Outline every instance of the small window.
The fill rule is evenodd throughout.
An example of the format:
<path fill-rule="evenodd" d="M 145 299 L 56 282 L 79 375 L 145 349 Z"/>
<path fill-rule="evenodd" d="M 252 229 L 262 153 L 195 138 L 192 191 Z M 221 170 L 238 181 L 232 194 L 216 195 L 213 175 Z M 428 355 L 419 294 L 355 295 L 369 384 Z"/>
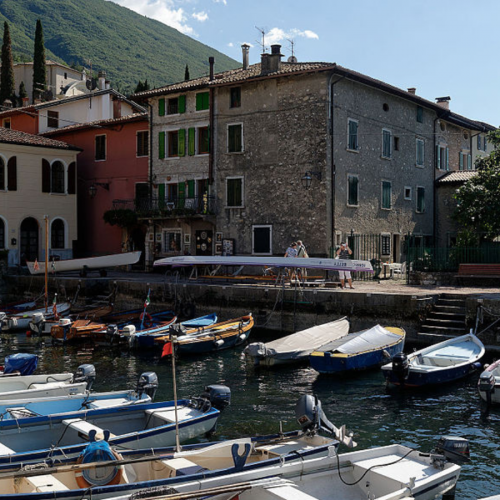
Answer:
<path fill-rule="evenodd" d="M 381 208 L 383 209 L 390 210 L 392 207 L 392 187 L 391 182 L 387 181 L 382 181 L 382 193 Z"/>
<path fill-rule="evenodd" d="M 391 236 L 389 235 L 384 234 L 382 235 L 381 236 L 381 251 L 382 255 L 387 255 L 387 256 L 391 254 Z"/>
<path fill-rule="evenodd" d="M 209 92 L 202 92 L 204 93 L 200 93 L 196 94 L 196 111 L 207 110 L 209 109 Z"/>
<path fill-rule="evenodd" d="M 234 87 L 230 89 L 230 108 L 236 108 L 241 107 L 241 87 Z"/>
<path fill-rule="evenodd" d="M 358 193 L 359 195 L 359 180 L 357 175 L 348 175 L 348 206 L 358 206 L 359 204 Z"/>
<path fill-rule="evenodd" d="M 425 145 L 424 140 L 420 139 L 416 139 L 416 165 L 420 167 L 424 167 L 425 155 L 425 151 L 424 147 Z"/>
<path fill-rule="evenodd" d="M 404 191 L 404 199 L 407 200 L 411 200 L 412 198 L 412 188 L 408 186 L 405 186 Z"/>
<path fill-rule="evenodd" d="M 385 158 L 390 159 L 392 155 L 392 132 L 386 129 L 383 129 L 382 134 L 383 143 L 382 146 L 382 157 Z"/>
<path fill-rule="evenodd" d="M 181 230 L 170 230 L 163 232 L 163 253 L 177 253 L 181 251 Z"/>
<path fill-rule="evenodd" d="M 178 157 L 179 155 L 179 132 L 177 129 L 176 131 L 172 131 L 168 132 L 168 157 Z"/>
<path fill-rule="evenodd" d="M 425 211 L 425 188 L 423 187 L 417 187 L 417 204 L 416 209 L 417 213 L 424 213 Z"/>
<path fill-rule="evenodd" d="M 197 134 L 198 138 L 197 145 L 197 154 L 208 154 L 209 152 L 209 130 L 208 126 L 206 127 L 201 127 L 197 129 Z"/>
<path fill-rule="evenodd" d="M 383 110 L 386 112 L 390 111 L 389 110 L 389 105 L 386 103 L 384 103 L 383 106 Z"/>
<path fill-rule="evenodd" d="M 437 145 L 436 148 L 436 168 L 441 170 L 445 170 L 448 171 L 449 169 L 449 150 L 447 146 L 441 145 Z"/>
<path fill-rule="evenodd" d="M 59 126 L 59 113 L 56 111 L 47 110 L 47 126 L 51 128 L 58 128 Z"/>
<path fill-rule="evenodd" d="M 11 120 L 10 118 L 7 118 L 3 119 L 3 127 L 7 129 L 10 129 L 11 127 Z"/>
<path fill-rule="evenodd" d="M 394 140 L 394 149 L 395 151 L 399 151 L 399 146 L 400 140 L 399 142 L 399 137 L 396 137 L 395 135 Z"/>
<path fill-rule="evenodd" d="M 243 207 L 243 178 L 239 177 L 240 178 L 226 178 L 226 187 L 227 207 L 239 208 Z"/>
<path fill-rule="evenodd" d="M 176 96 L 176 98 L 169 98 L 167 101 L 167 113 L 168 115 L 177 114 L 179 113 L 179 100 Z"/>
<path fill-rule="evenodd" d="M 97 161 L 101 161 L 106 159 L 106 136 L 104 135 L 99 135 L 95 137 L 95 160 Z"/>
<path fill-rule="evenodd" d="M 139 157 L 148 156 L 149 146 L 148 148 L 149 132 L 147 131 L 140 131 L 138 132 L 137 133 L 137 157 Z"/>
<path fill-rule="evenodd" d="M 0 156 L 0 191 L 2 191 L 6 190 L 6 173 L 7 175 L 6 169 L 7 171 L 6 166 L 4 160 Z"/>
<path fill-rule="evenodd" d="M 63 164 L 59 161 L 55 161 L 51 167 L 51 193 L 65 194 L 65 169 Z"/>
<path fill-rule="evenodd" d="M 252 227 L 252 254 L 263 255 L 272 255 L 272 225 L 256 225 Z"/>
<path fill-rule="evenodd" d="M 445 130 L 446 132 L 446 126 L 445 122 L 441 121 L 440 122 L 439 127 L 440 125 L 440 130 L 444 132 Z"/>
<path fill-rule="evenodd" d="M 354 120 L 350 119 L 348 121 L 348 149 L 353 151 L 357 151 L 358 149 L 358 122 Z"/>
<path fill-rule="evenodd" d="M 242 132 L 243 134 L 242 124 L 236 124 L 232 125 L 228 125 L 228 152 L 232 153 L 243 152 L 243 139 Z"/>
<path fill-rule="evenodd" d="M 417 122 L 422 123 L 423 123 L 423 107 L 421 106 L 417 106 L 417 111 L 416 116 Z"/>
<path fill-rule="evenodd" d="M 469 135 L 468 131 L 464 130 L 463 133 L 463 137 L 466 141 L 467 140 L 469 139 Z"/>

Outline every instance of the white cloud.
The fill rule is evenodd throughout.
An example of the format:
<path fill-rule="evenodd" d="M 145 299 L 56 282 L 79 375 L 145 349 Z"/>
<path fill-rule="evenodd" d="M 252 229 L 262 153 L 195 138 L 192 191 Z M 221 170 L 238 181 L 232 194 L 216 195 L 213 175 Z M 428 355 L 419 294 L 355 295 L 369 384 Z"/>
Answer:
<path fill-rule="evenodd" d="M 289 40 L 294 39 L 298 37 L 302 37 L 312 39 L 319 39 L 318 35 L 312 31 L 308 30 L 301 31 L 297 29 L 293 29 L 286 31 L 282 29 L 278 28 L 273 28 L 265 34 L 265 41 L 266 45 L 270 45 L 278 43 L 282 43 Z"/>
<path fill-rule="evenodd" d="M 191 36 L 196 35 L 195 31 L 188 23 L 188 16 L 182 8 L 176 8 L 174 0 L 109 0 L 149 18 L 154 19 L 174 28 L 187 35 Z"/>
<path fill-rule="evenodd" d="M 192 14 L 192 16 L 193 18 L 200 22 L 205 22 L 208 18 L 208 14 L 205 12 L 200 12 L 196 13 L 196 12 Z"/>
<path fill-rule="evenodd" d="M 213 0 L 215 4 L 216 3 L 221 3 L 225 5 L 227 5 L 227 0 Z"/>

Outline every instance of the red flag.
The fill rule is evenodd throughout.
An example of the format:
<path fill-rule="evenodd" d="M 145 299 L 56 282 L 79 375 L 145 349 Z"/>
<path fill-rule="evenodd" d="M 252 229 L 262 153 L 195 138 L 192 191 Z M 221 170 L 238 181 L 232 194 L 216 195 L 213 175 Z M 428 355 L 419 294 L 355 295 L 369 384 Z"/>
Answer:
<path fill-rule="evenodd" d="M 40 270 L 39 269 L 39 265 L 37 260 L 36 258 L 33 266 L 33 269 L 36 271 Z"/>
<path fill-rule="evenodd" d="M 171 341 L 167 341 L 163 346 L 162 355 L 161 357 L 167 356 L 172 354 L 173 350 L 172 347 L 172 343 Z"/>

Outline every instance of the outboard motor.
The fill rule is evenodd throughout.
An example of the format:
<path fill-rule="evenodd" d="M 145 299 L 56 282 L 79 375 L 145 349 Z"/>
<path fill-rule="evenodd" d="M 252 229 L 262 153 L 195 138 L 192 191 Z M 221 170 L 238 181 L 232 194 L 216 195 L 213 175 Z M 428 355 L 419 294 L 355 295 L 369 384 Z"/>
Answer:
<path fill-rule="evenodd" d="M 407 355 L 401 352 L 394 355 L 392 362 L 392 370 L 402 386 L 404 383 L 407 379 L 409 374 L 409 364 Z"/>
<path fill-rule="evenodd" d="M 7 314 L 4 312 L 0 312 L 0 331 L 3 328 L 4 324 L 5 323 L 7 318 Z"/>
<path fill-rule="evenodd" d="M 31 330 L 35 333 L 40 334 L 38 335 L 42 334 L 44 326 L 45 321 L 45 317 L 43 313 L 37 313 L 33 314 L 29 325 Z"/>
<path fill-rule="evenodd" d="M 153 400 L 155 396 L 158 386 L 158 378 L 156 372 L 143 372 L 139 378 L 136 390 L 140 398 L 144 392 L 147 395 Z"/>
<path fill-rule="evenodd" d="M 96 371 L 94 365 L 90 364 L 83 364 L 78 367 L 73 377 L 73 383 L 77 383 L 86 381 L 87 383 L 86 390 L 90 391 L 95 380 L 96 376 Z"/>
<path fill-rule="evenodd" d="M 113 344 L 113 343 L 115 339 L 119 334 L 119 330 L 117 325 L 115 324 L 109 324 L 106 329 L 105 336 L 106 339 L 109 344 Z"/>
<path fill-rule="evenodd" d="M 205 387 L 205 393 L 202 397 L 208 399 L 213 407 L 221 411 L 230 405 L 231 397 L 231 391 L 227 386 L 216 384 Z"/>
<path fill-rule="evenodd" d="M 305 433 L 314 434 L 320 430 L 334 434 L 335 432 L 335 427 L 327 418 L 324 414 L 321 407 L 321 403 L 316 396 L 307 395 L 303 395 L 297 403 L 295 411 L 297 420 Z"/>
<path fill-rule="evenodd" d="M 442 436 L 439 440 L 435 451 L 445 456 L 446 459 L 452 463 L 459 464 L 470 462 L 470 449 L 468 440 L 464 438 L 452 436 Z"/>
<path fill-rule="evenodd" d="M 483 371 L 479 377 L 478 386 L 478 390 L 485 393 L 488 405 L 491 404 L 491 397 L 495 390 L 495 384 L 496 380 L 493 372 L 487 371 Z"/>

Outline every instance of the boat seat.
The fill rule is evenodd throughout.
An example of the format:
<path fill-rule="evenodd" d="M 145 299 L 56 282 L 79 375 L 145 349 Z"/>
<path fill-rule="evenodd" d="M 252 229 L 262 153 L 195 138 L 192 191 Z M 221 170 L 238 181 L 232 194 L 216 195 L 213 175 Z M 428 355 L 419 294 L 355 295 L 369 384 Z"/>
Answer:
<path fill-rule="evenodd" d="M 0 441 L 0 456 L 5 455 L 10 455 L 15 453 L 15 451 L 11 449 L 2 443 Z"/>
<path fill-rule="evenodd" d="M 149 409 L 144 411 L 148 416 L 148 417 L 152 416 L 164 421 L 166 423 L 175 423 L 175 412 L 173 406 L 171 410 L 167 410 Z M 192 408 L 185 406 L 181 406 L 183 407 L 178 407 L 177 412 L 178 420 L 181 421 L 191 417 L 199 415 L 199 411 Z"/>
<path fill-rule="evenodd" d="M 205 471 L 206 469 L 195 463 L 191 461 L 184 458 L 172 458 L 174 459 L 162 460 L 161 461 L 166 467 L 168 472 L 166 477 L 170 478 L 174 477 L 190 475 Z"/>
<path fill-rule="evenodd" d="M 47 383 L 35 383 L 30 385 L 28 389 L 36 389 L 34 390 L 45 389 L 49 390 L 51 389 L 64 387 L 68 385 L 66 382 L 51 382 Z"/>
<path fill-rule="evenodd" d="M 41 475 L 27 477 L 22 477 L 21 480 L 26 484 L 19 489 L 30 488 L 26 491 L 30 491 L 38 493 L 51 492 L 69 490 L 69 488 L 59 480 L 51 474 L 45 474 Z"/>
<path fill-rule="evenodd" d="M 77 431 L 79 436 L 85 439 L 89 440 L 89 434 L 92 430 L 96 430 L 96 440 L 104 440 L 104 430 L 101 428 L 85 420 L 77 418 L 78 419 L 67 419 L 62 421 L 62 423 L 72 429 Z M 114 434 L 110 433 L 110 437 L 114 437 Z"/>
<path fill-rule="evenodd" d="M 130 403 L 130 400 L 126 398 L 117 398 L 113 399 L 96 400 L 92 401 L 88 404 L 88 409 L 99 409 L 112 407 L 124 405 Z"/>

